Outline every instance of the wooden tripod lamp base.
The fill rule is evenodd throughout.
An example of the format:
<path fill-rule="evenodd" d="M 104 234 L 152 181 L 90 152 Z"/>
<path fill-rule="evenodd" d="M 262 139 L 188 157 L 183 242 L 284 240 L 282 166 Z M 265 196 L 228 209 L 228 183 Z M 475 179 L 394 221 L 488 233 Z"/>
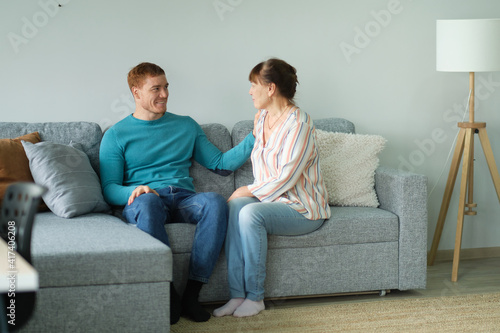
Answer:
<path fill-rule="evenodd" d="M 428 265 L 433 265 L 441 236 L 459 168 L 460 162 L 463 156 L 462 170 L 459 201 L 457 224 L 451 281 L 456 282 L 458 278 L 458 272 L 463 229 L 464 215 L 476 215 L 476 212 L 472 209 L 478 206 L 473 201 L 473 171 L 474 149 L 474 134 L 478 134 L 494 185 L 500 203 L 500 178 L 486 130 L 486 123 L 465 122 L 457 125 L 460 128 L 447 182 L 431 248 L 428 257 Z"/>

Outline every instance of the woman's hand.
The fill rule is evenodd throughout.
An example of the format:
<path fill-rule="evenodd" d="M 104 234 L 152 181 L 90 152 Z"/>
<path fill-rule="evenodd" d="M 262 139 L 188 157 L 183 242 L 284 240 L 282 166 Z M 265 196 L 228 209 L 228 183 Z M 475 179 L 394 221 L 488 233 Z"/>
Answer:
<path fill-rule="evenodd" d="M 227 201 L 229 202 L 230 201 L 237 198 L 244 197 L 254 197 L 254 196 L 250 191 L 247 186 L 242 186 L 233 192 L 233 193 Z"/>
<path fill-rule="evenodd" d="M 148 186 L 143 186 L 141 185 L 134 189 L 134 190 L 128 200 L 128 205 L 132 204 L 132 203 L 135 199 L 136 198 L 142 194 L 147 193 L 153 193 L 159 196 L 159 194 L 153 189 L 152 189 Z"/>

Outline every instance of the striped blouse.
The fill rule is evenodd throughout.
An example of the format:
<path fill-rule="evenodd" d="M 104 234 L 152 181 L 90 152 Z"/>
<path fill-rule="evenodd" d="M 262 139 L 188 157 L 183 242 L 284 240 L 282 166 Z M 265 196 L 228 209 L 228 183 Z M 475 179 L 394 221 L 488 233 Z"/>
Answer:
<path fill-rule="evenodd" d="M 329 218 L 331 213 L 328 204 L 328 194 L 320 171 L 318 150 L 316 145 L 315 128 L 309 115 L 296 107 L 288 116 L 284 122 L 275 129 L 264 146 L 264 122 L 268 111 L 263 109 L 256 125 L 256 138 L 251 157 L 253 167 L 254 183 L 248 186 L 253 195 L 263 202 L 282 202 L 289 205 L 308 219 L 315 220 Z"/>

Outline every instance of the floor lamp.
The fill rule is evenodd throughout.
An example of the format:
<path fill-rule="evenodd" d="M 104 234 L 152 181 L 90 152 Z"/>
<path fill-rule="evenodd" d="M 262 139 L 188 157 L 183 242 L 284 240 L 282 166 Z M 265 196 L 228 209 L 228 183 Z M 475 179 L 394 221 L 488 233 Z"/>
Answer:
<path fill-rule="evenodd" d="M 450 202 L 451 197 L 462 157 L 463 156 L 457 224 L 451 281 L 456 282 L 458 277 L 458 271 L 462 238 L 464 215 L 476 215 L 474 208 L 478 206 L 473 200 L 473 184 L 474 134 L 478 134 L 498 198 L 500 202 L 500 178 L 486 130 L 486 122 L 475 122 L 474 115 L 474 72 L 500 71 L 500 19 L 473 19 L 471 20 L 437 20 L 436 31 L 436 67 L 437 71 L 454 72 L 469 72 L 470 97 L 469 102 L 469 122 L 458 122 L 459 132 L 447 182 L 432 244 L 428 257 L 428 264 L 433 265 Z"/>

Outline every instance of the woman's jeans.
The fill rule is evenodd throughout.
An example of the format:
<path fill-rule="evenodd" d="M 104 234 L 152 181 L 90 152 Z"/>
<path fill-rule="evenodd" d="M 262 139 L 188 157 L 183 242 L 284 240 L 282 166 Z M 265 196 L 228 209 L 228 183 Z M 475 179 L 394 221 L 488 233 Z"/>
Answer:
<path fill-rule="evenodd" d="M 228 208 L 225 199 L 217 193 L 197 193 L 180 188 L 170 186 L 157 191 L 159 196 L 153 193 L 145 193 L 136 198 L 131 205 L 124 206 L 123 215 L 126 220 L 170 247 L 170 242 L 164 226 L 168 223 L 188 223 L 196 225 L 191 253 L 189 271 L 189 279 L 207 283 L 221 251 L 227 229 Z"/>
<path fill-rule="evenodd" d="M 284 235 L 302 235 L 316 230 L 323 224 L 324 220 L 309 220 L 288 205 L 281 203 L 263 203 L 253 197 L 242 197 L 229 201 L 229 213 L 228 232 L 225 245 L 225 251 L 228 267 L 228 276 L 231 298 L 247 298 L 253 301 L 264 300 L 264 284 L 266 273 L 267 241 L 267 234 Z"/>

